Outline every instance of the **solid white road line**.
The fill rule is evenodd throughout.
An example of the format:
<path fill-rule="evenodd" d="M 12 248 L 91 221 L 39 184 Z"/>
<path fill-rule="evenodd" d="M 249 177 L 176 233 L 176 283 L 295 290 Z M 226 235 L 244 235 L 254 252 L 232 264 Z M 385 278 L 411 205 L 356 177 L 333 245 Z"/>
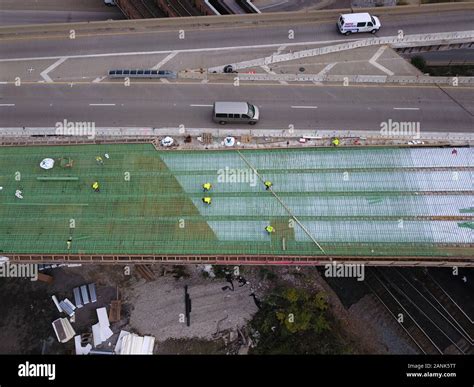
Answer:
<path fill-rule="evenodd" d="M 412 110 L 417 111 L 415 110 L 420 110 L 420 108 L 411 108 L 397 107 L 392 108 L 395 110 Z"/>
<path fill-rule="evenodd" d="M 270 8 L 281 5 L 285 4 L 289 2 L 289 0 L 283 0 L 283 1 L 276 4 L 272 4 L 264 6 L 259 6 L 258 8 L 261 10 Z"/>
<path fill-rule="evenodd" d="M 192 104 L 189 106 L 194 107 L 213 107 L 213 105 L 199 104 Z"/>
<path fill-rule="evenodd" d="M 338 62 L 332 62 L 334 63 L 330 63 L 323 68 L 317 75 L 320 76 L 326 75 L 337 63 Z"/>
<path fill-rule="evenodd" d="M 111 104 L 101 103 L 97 103 L 95 104 L 89 104 L 89 106 L 116 106 L 116 104 Z"/>
<path fill-rule="evenodd" d="M 15 104 L 0 104 L 1 107 L 11 107 L 15 106 Z"/>
<path fill-rule="evenodd" d="M 152 68 L 153 70 L 157 70 L 159 69 L 170 60 L 175 57 L 178 53 L 178 51 L 173 51 L 175 52 L 172 52 L 168 55 L 161 61 L 156 65 L 153 67 Z"/>
<path fill-rule="evenodd" d="M 265 48 L 280 47 L 283 43 L 278 43 L 274 44 L 254 45 L 241 46 L 211 47 L 179 50 L 179 53 L 192 53 L 210 51 L 208 52 L 228 50 L 243 50 Z M 99 58 L 104 57 L 125 56 L 149 55 L 160 54 L 170 54 L 177 51 L 173 50 L 162 50 L 160 51 L 123 52 L 115 53 L 92 54 L 78 55 L 70 55 L 66 58 L 72 59 L 87 58 Z M 287 47 L 325 44 L 338 43 L 346 43 L 365 39 L 363 38 L 358 38 L 349 40 L 343 39 L 324 41 L 312 41 L 293 43 L 284 43 Z M 0 62 L 31 61 L 36 60 L 50 60 L 63 58 L 63 56 L 48 56 L 50 57 L 8 58 L 0 59 Z"/>
<path fill-rule="evenodd" d="M 41 71 L 40 76 L 47 82 L 53 82 L 53 80 L 49 77 L 48 73 L 60 65 L 69 58 L 67 57 L 61 57 L 61 58 L 47 68 L 42 72 Z"/>
<path fill-rule="evenodd" d="M 296 109 L 316 109 L 319 107 L 315 106 L 291 106 L 291 108 Z"/>
<path fill-rule="evenodd" d="M 393 76 L 394 74 L 393 72 L 377 62 L 378 59 L 383 53 L 387 47 L 388 46 L 381 46 L 372 57 L 369 61 L 369 63 L 383 72 L 390 76 Z"/>
<path fill-rule="evenodd" d="M 105 76 L 100 76 L 96 78 L 91 82 L 94 83 L 98 83 L 105 79 L 107 77 Z"/>

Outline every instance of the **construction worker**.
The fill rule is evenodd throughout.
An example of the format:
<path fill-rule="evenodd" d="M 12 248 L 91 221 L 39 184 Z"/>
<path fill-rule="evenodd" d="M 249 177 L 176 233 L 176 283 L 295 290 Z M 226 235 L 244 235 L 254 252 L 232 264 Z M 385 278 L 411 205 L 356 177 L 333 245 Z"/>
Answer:
<path fill-rule="evenodd" d="M 16 189 L 15 196 L 19 199 L 23 199 L 22 192 L 22 191 L 18 189 L 17 191 Z"/>
<path fill-rule="evenodd" d="M 332 146 L 335 146 L 336 147 L 340 145 L 340 141 L 338 137 L 333 137 L 331 141 Z"/>
<path fill-rule="evenodd" d="M 92 185 L 92 189 L 96 192 L 100 192 L 100 189 L 99 184 L 96 180 Z"/>
<path fill-rule="evenodd" d="M 264 183 L 266 190 L 269 190 L 272 186 L 273 185 L 271 181 L 265 181 Z"/>
<path fill-rule="evenodd" d="M 72 241 L 72 237 L 69 237 L 67 241 L 67 250 L 69 251 L 71 249 Z"/>
<path fill-rule="evenodd" d="M 203 198 L 202 199 L 203 203 L 209 205 L 211 204 L 212 199 L 209 197 L 205 197 Z"/>
<path fill-rule="evenodd" d="M 99 165 L 103 165 L 104 161 L 103 163 L 103 160 L 101 156 L 96 156 L 96 161 Z"/>
<path fill-rule="evenodd" d="M 269 225 L 265 227 L 265 229 L 269 235 L 272 233 L 276 232 L 275 231 L 274 227 L 270 225 Z"/>
<path fill-rule="evenodd" d="M 205 182 L 207 183 L 205 183 L 202 185 L 204 193 L 205 192 L 206 192 L 210 191 L 212 187 L 211 183 Z"/>

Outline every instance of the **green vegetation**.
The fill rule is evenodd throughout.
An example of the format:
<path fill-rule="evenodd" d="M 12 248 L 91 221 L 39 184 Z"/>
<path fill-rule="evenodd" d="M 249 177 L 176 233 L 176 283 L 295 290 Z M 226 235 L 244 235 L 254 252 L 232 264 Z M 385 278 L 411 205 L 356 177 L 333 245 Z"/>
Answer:
<path fill-rule="evenodd" d="M 420 71 L 425 72 L 426 65 L 426 61 L 422 56 L 418 55 L 411 58 L 411 64 L 420 70 Z"/>
<path fill-rule="evenodd" d="M 432 76 L 474 76 L 474 65 L 457 65 L 437 66 L 429 65 L 425 67 L 425 72 L 429 73 Z"/>
<path fill-rule="evenodd" d="M 262 307 L 257 313 L 251 323 L 252 328 L 257 332 L 258 340 L 257 346 L 251 350 L 251 354 L 343 354 L 355 352 L 340 334 L 341 330 L 332 316 L 328 307 L 325 294 L 321 292 L 315 293 L 299 288 L 279 287 L 262 302 Z"/>
<path fill-rule="evenodd" d="M 411 64 L 417 68 L 424 73 L 428 73 L 432 76 L 474 76 L 474 65 L 470 64 L 464 64 L 458 65 L 454 64 L 444 65 L 429 65 L 426 61 L 422 55 L 418 55 L 411 57 Z"/>

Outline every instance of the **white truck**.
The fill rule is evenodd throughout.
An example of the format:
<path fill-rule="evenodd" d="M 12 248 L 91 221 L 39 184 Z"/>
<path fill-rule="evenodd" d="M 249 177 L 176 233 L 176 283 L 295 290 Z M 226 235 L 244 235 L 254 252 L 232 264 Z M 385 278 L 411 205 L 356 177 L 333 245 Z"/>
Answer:
<path fill-rule="evenodd" d="M 368 13 L 352 13 L 350 14 L 341 14 L 338 20 L 337 25 L 340 32 L 345 35 L 349 35 L 353 33 L 364 32 L 369 32 L 375 34 L 381 27 L 381 23 L 377 16 L 373 16 Z"/>

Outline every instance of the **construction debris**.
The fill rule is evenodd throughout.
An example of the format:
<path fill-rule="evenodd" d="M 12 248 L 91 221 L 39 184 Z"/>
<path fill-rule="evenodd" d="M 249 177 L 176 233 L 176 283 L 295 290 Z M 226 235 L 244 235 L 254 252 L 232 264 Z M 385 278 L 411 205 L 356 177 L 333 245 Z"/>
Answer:
<path fill-rule="evenodd" d="M 111 303 L 111 308 L 109 312 L 109 321 L 112 322 L 116 322 L 120 321 L 121 317 L 121 300 L 112 300 Z"/>
<path fill-rule="evenodd" d="M 82 299 L 83 300 L 83 304 L 85 305 L 89 303 L 89 298 L 87 290 L 87 286 L 85 285 L 84 285 L 80 287 Z"/>
<path fill-rule="evenodd" d="M 74 311 L 76 308 L 67 298 L 59 303 L 59 306 L 62 310 L 63 311 L 71 317 L 76 313 Z"/>
<path fill-rule="evenodd" d="M 56 307 L 60 313 L 63 311 L 61 308 L 56 296 L 54 295 L 53 294 L 52 299 Z"/>
<path fill-rule="evenodd" d="M 77 307 L 80 308 L 84 305 L 97 302 L 96 288 L 94 283 L 89 284 L 81 286 L 73 289 L 74 296 Z"/>
<path fill-rule="evenodd" d="M 215 278 L 215 274 L 212 265 L 204 265 L 203 272 L 207 273 L 210 278 Z"/>
<path fill-rule="evenodd" d="M 78 267 L 83 265 L 81 264 L 39 264 L 38 266 L 38 270 L 40 271 L 57 268 L 66 266 L 67 267 Z"/>
<path fill-rule="evenodd" d="M 73 290 L 75 302 L 77 308 L 81 308 L 83 307 L 81 297 L 79 288 L 74 288 Z"/>
<path fill-rule="evenodd" d="M 155 280 L 154 272 L 152 270 L 149 266 L 145 265 L 136 265 L 135 267 L 140 276 L 146 280 L 148 282 Z"/>
<path fill-rule="evenodd" d="M 45 273 L 38 273 L 38 281 L 44 282 L 48 284 L 52 284 L 54 282 L 54 278 L 52 276 L 44 274 Z"/>
<path fill-rule="evenodd" d="M 74 338 L 75 342 L 75 347 L 76 355 L 85 355 L 89 354 L 92 349 L 92 348 L 91 344 L 87 344 L 87 345 L 83 347 L 82 344 L 81 336 L 80 335 L 76 335 Z"/>
<path fill-rule="evenodd" d="M 75 332 L 71 325 L 71 323 L 65 318 L 60 318 L 52 322 L 54 331 L 55 331 L 57 338 L 59 342 L 64 343 L 70 340 L 75 334 Z"/>
<path fill-rule="evenodd" d="M 88 283 L 88 288 L 90 296 L 90 302 L 93 303 L 97 302 L 97 298 L 95 284 L 93 283 L 89 284 Z"/>
<path fill-rule="evenodd" d="M 109 321 L 111 322 L 115 322 L 120 321 L 121 317 L 121 301 L 119 297 L 119 290 L 117 285 L 116 292 L 116 300 L 112 300 L 111 303 L 111 308 L 109 312 Z"/>
<path fill-rule="evenodd" d="M 121 330 L 119 338 L 116 344 L 115 349 L 115 354 L 126 355 L 137 355 L 142 354 L 144 355 L 149 354 L 149 355 L 153 354 L 153 350 L 155 341 L 155 338 L 151 336 L 141 336 Z"/>
<path fill-rule="evenodd" d="M 174 139 L 168 136 L 164 138 L 160 141 L 161 145 L 165 147 L 169 147 L 173 145 L 174 141 Z"/>
<path fill-rule="evenodd" d="M 106 308 L 104 307 L 102 308 L 98 308 L 96 311 L 98 318 L 99 322 L 92 326 L 93 335 L 94 347 L 96 347 L 102 343 L 110 338 L 114 334 L 110 328 L 110 323 L 107 314 Z"/>

